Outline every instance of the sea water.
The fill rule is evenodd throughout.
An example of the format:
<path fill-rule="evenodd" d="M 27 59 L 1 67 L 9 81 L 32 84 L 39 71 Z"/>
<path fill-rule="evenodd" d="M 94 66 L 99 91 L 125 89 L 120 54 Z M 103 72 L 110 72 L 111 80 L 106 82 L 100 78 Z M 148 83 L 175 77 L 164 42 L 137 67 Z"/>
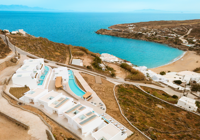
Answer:
<path fill-rule="evenodd" d="M 99 35 L 94 32 L 102 28 L 107 29 L 109 26 L 117 24 L 126 23 L 131 23 L 148 21 L 161 20 L 177 20 L 198 19 L 200 18 L 200 14 L 147 14 L 125 13 L 61 13 L 39 12 L 18 12 L 0 11 L 0 29 L 7 29 L 11 31 L 19 29 L 24 29 L 28 33 L 35 36 L 45 37 L 52 41 L 78 46 L 82 46 L 96 53 L 109 53 L 123 59 L 125 59 L 136 65 L 141 66 L 147 66 L 148 68 L 157 67 L 169 63 L 175 59 L 183 54 L 183 51 L 161 44 L 139 40 L 121 38 L 103 35 Z"/>

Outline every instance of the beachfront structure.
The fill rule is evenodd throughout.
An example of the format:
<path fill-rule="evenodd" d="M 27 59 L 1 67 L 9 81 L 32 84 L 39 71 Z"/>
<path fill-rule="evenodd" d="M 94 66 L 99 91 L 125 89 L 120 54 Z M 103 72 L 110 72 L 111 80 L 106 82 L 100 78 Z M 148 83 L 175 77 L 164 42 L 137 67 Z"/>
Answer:
<path fill-rule="evenodd" d="M 54 68 L 53 71 L 54 75 L 53 80 L 56 80 L 57 77 L 62 77 L 62 84 L 64 84 L 68 83 L 69 80 L 68 69 L 67 67 L 61 67 L 57 68 Z"/>
<path fill-rule="evenodd" d="M 127 133 L 124 132 L 111 123 L 110 123 L 106 125 L 96 132 L 92 133 L 93 138 L 95 138 L 95 140 L 125 140 L 127 137 Z"/>
<path fill-rule="evenodd" d="M 12 31 L 12 32 L 10 33 L 14 35 L 18 33 L 18 31 Z"/>
<path fill-rule="evenodd" d="M 196 105 L 196 100 L 183 96 L 184 97 L 181 97 L 178 101 L 177 106 L 179 106 L 186 109 L 190 111 L 195 111 L 196 112 L 198 108 Z"/>
<path fill-rule="evenodd" d="M 31 103 L 37 105 L 39 105 L 39 98 L 47 94 L 48 94 L 48 90 L 46 89 L 36 88 L 36 89 L 28 91 L 29 92 L 26 92 L 24 96 L 19 99 L 23 101 L 26 103 Z"/>
<path fill-rule="evenodd" d="M 64 110 L 64 115 L 68 121 L 68 123 L 72 125 L 75 130 L 80 130 L 83 136 L 87 136 L 88 135 L 96 130 L 98 130 L 103 123 L 104 122 L 100 116 L 96 113 L 93 110 L 93 109 L 86 106 L 82 105 L 78 103 L 76 104 L 75 104 L 70 108 L 65 111 Z"/>
<path fill-rule="evenodd" d="M 73 59 L 72 62 L 73 65 L 82 66 L 83 66 L 83 61 L 80 59 Z"/>
<path fill-rule="evenodd" d="M 33 89 L 37 87 L 39 80 L 39 75 L 37 73 L 33 74 L 32 72 L 27 72 L 25 73 L 17 73 L 12 76 L 12 80 L 13 84 L 20 86 L 25 86 L 25 85 L 29 87 L 31 89 Z"/>
<path fill-rule="evenodd" d="M 182 76 L 183 76 L 183 82 L 187 82 L 185 83 L 188 84 L 192 81 L 196 81 L 196 83 L 200 83 L 200 74 L 198 73 L 197 73 L 190 71 L 181 71 L 183 72 L 178 72 L 177 75 Z"/>
<path fill-rule="evenodd" d="M 118 62 L 119 60 L 117 57 L 107 53 L 102 53 L 100 57 L 102 61 L 109 62 Z"/>

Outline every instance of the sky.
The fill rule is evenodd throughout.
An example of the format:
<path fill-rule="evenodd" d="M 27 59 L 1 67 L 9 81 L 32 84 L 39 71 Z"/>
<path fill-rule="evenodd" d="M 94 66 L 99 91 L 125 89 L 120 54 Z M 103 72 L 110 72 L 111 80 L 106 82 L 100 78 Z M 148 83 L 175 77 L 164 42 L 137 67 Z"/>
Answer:
<path fill-rule="evenodd" d="M 65 11 L 84 12 L 131 12 L 136 10 L 149 9 L 153 9 L 165 11 L 186 12 L 196 12 L 200 13 L 200 7 L 199 9 L 200 1 L 200 0 L 0 0 L 0 5 L 25 5 L 31 7 L 40 7 L 48 9 L 53 9 L 61 11 Z"/>

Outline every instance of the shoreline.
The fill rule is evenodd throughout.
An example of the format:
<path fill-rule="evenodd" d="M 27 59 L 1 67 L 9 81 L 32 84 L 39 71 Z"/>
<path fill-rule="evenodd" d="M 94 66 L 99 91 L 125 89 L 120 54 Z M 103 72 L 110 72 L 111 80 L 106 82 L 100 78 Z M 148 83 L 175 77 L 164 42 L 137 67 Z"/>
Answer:
<path fill-rule="evenodd" d="M 158 68 L 172 64 L 178 61 L 184 57 L 188 52 L 189 51 L 184 51 L 183 54 L 175 58 L 171 61 L 168 63 L 157 67 L 151 68 L 148 69 L 154 69 Z"/>
<path fill-rule="evenodd" d="M 169 71 L 173 72 L 188 71 L 192 71 L 196 68 L 200 67 L 200 56 L 198 55 L 193 51 L 188 51 L 184 53 L 185 54 L 179 57 L 181 58 L 179 58 L 175 61 L 165 65 L 158 67 L 149 69 L 156 73 L 160 73 L 162 71 L 168 72 Z"/>

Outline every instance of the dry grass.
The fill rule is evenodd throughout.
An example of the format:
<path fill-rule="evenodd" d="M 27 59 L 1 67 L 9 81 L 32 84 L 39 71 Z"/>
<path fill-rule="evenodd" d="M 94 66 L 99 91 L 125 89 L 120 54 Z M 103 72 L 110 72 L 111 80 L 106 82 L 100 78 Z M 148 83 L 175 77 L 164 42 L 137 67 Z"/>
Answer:
<path fill-rule="evenodd" d="M 114 88 L 114 84 L 109 82 L 106 80 L 102 78 L 102 84 L 97 84 L 95 81 L 95 77 L 87 74 L 81 73 L 81 74 L 86 81 L 89 85 L 97 94 L 100 98 L 105 104 L 107 109 L 106 112 L 119 122 L 125 126 L 129 129 L 134 132 L 134 133 L 135 134 L 130 137 L 126 139 L 129 140 L 142 140 L 147 139 L 142 135 L 129 124 L 120 113 L 120 111 L 118 107 L 117 103 L 114 97 L 113 88 Z"/>
<path fill-rule="evenodd" d="M 116 89 L 119 101 L 122 108 L 126 116 L 131 122 L 134 125 L 142 131 L 147 135 L 153 139 L 163 140 L 164 139 L 176 140 L 183 139 L 185 140 L 200 139 L 200 125 L 199 121 L 200 117 L 199 116 L 181 109 L 165 103 L 146 94 L 136 87 L 132 85 L 120 85 Z"/>
<path fill-rule="evenodd" d="M 19 99 L 20 98 L 25 95 L 23 94 L 30 90 L 30 88 L 28 87 L 11 87 L 9 91 L 12 95 Z"/>
<path fill-rule="evenodd" d="M 77 140 L 78 138 L 68 131 L 62 127 L 57 124 L 57 123 L 53 121 L 42 112 L 39 110 L 31 106 L 27 105 L 24 105 L 20 106 L 21 107 L 27 110 L 29 110 L 41 116 L 45 121 L 46 122 L 51 126 L 52 130 L 52 132 L 54 136 L 56 139 L 57 140 L 66 140 L 71 138 L 72 140 Z M 9 101 L 13 104 L 17 106 L 19 106 L 17 103 L 17 101 L 4 94 Z M 73 137 L 74 139 L 72 139 Z"/>
<path fill-rule="evenodd" d="M 172 96 L 161 90 L 159 90 L 147 87 L 141 86 L 142 89 L 151 94 L 159 98 L 171 103 L 176 104 L 177 104 L 178 100 L 179 99 L 172 98 Z"/>
<path fill-rule="evenodd" d="M 3 40 L 0 38 L 0 59 L 2 59 L 6 57 L 11 51 L 9 47 L 5 44 Z"/>
<path fill-rule="evenodd" d="M 24 50 L 39 57 L 41 57 L 50 60 L 62 63 L 65 63 L 68 59 L 69 61 L 69 45 L 67 45 L 60 43 L 56 43 L 48 40 L 48 39 L 40 37 L 39 38 L 33 37 L 28 35 L 28 36 L 13 35 L 9 35 L 9 40 L 10 38 L 11 43 L 20 48 L 23 50 Z"/>

